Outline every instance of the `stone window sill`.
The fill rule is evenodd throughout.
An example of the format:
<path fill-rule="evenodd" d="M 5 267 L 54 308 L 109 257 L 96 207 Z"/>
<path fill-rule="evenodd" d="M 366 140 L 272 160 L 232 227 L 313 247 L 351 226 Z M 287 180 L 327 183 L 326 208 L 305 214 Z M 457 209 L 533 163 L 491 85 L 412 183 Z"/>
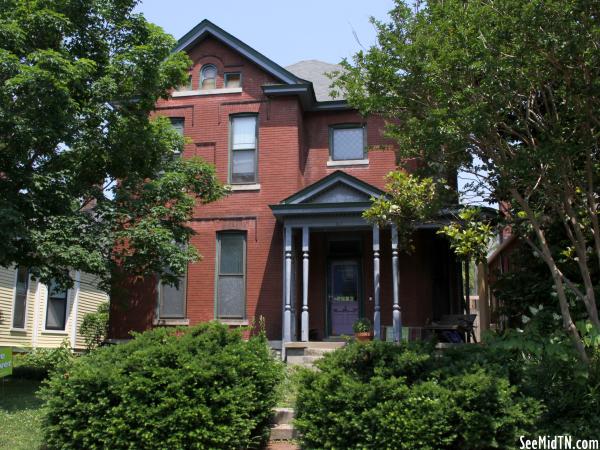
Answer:
<path fill-rule="evenodd" d="M 231 191 L 235 192 L 238 191 L 258 191 L 262 188 L 260 184 L 241 184 L 239 185 L 230 185 Z"/>
<path fill-rule="evenodd" d="M 154 319 L 153 321 L 153 325 L 158 326 L 188 326 L 189 324 L 189 319 L 171 319 L 165 318 L 163 319 Z"/>
<path fill-rule="evenodd" d="M 327 167 L 334 167 L 355 166 L 365 166 L 369 164 L 369 160 L 367 159 L 364 159 L 360 160 L 331 160 L 327 161 Z"/>
<path fill-rule="evenodd" d="M 23 334 L 27 333 L 27 329 L 23 328 L 10 328 L 9 332 L 10 331 L 12 333 L 23 333 Z"/>
<path fill-rule="evenodd" d="M 242 87 L 238 88 L 227 88 L 211 89 L 199 90 L 179 91 L 175 91 L 171 94 L 173 98 L 182 97 L 198 96 L 209 95 L 216 95 L 227 94 L 242 93 Z"/>
<path fill-rule="evenodd" d="M 248 320 L 230 319 L 217 319 L 217 321 L 223 324 L 231 326 L 246 326 L 250 325 Z"/>

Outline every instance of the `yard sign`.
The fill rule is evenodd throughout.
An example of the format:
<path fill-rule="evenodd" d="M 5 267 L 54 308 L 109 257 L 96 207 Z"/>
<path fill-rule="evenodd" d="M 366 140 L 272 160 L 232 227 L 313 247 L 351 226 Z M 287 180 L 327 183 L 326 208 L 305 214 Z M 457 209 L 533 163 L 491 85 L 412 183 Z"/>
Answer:
<path fill-rule="evenodd" d="M 13 370 L 12 361 L 12 348 L 0 347 L 0 378 L 11 375 Z"/>

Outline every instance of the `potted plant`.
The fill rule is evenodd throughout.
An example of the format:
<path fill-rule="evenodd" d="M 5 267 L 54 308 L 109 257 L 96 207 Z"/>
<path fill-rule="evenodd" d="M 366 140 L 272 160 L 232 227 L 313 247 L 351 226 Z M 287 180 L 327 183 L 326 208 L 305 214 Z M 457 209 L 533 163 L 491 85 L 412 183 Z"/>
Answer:
<path fill-rule="evenodd" d="M 373 332 L 372 328 L 371 323 L 368 319 L 363 317 L 357 320 L 353 325 L 353 330 L 355 334 L 355 339 L 358 341 L 367 341 L 372 340 L 373 336 Z"/>

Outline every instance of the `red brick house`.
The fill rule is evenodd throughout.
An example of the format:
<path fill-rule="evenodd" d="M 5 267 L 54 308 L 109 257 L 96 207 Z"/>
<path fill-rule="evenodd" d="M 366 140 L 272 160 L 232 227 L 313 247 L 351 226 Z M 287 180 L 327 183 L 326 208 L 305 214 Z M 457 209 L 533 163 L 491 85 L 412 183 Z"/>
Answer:
<path fill-rule="evenodd" d="M 316 61 L 303 61 L 285 69 L 206 19 L 182 38 L 175 49 L 187 52 L 192 60 L 189 85 L 173 93 L 171 99 L 157 103 L 156 113 L 168 116 L 190 141 L 181 156 L 197 155 L 214 164 L 220 179 L 233 187 L 230 195 L 216 203 L 198 206 L 190 226 L 197 232 L 190 242 L 204 255 L 201 262 L 190 265 L 179 290 L 161 285 L 152 279 L 130 284 L 121 299 L 113 297 L 110 333 L 112 339 L 128 338 L 130 331 L 140 331 L 156 325 L 194 324 L 212 319 L 239 326 L 264 316 L 268 338 L 275 342 L 319 340 L 352 333 L 352 324 L 363 315 L 373 322 L 376 336 L 398 340 L 402 329 L 418 328 L 446 313 L 460 313 L 460 269 L 453 253 L 434 227 L 425 226 L 416 233 L 414 254 L 399 254 L 393 227 L 379 229 L 367 223 L 360 214 L 370 205 L 370 197 L 383 195 L 384 176 L 397 167 L 392 142 L 382 136 L 384 121 L 377 117 L 363 118 L 344 101 L 329 98 L 330 80 L 323 74 L 338 67 Z"/>

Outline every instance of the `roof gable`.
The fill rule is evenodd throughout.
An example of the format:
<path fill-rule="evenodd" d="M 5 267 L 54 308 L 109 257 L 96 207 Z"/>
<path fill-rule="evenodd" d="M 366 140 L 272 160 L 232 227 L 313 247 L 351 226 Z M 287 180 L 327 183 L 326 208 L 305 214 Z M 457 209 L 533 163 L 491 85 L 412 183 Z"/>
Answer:
<path fill-rule="evenodd" d="M 311 204 L 311 205 L 320 204 L 357 203 L 370 202 L 371 197 L 378 197 L 386 194 L 383 191 L 359 179 L 341 171 L 337 171 L 333 173 L 313 184 L 308 186 L 282 201 L 281 204 L 288 205 Z"/>
<path fill-rule="evenodd" d="M 278 79 L 287 84 L 297 84 L 306 83 L 306 81 L 299 78 L 249 46 L 213 23 L 205 19 L 181 38 L 175 47 L 174 52 L 181 51 L 186 51 L 199 42 L 208 36 L 212 36 L 233 49 Z"/>

